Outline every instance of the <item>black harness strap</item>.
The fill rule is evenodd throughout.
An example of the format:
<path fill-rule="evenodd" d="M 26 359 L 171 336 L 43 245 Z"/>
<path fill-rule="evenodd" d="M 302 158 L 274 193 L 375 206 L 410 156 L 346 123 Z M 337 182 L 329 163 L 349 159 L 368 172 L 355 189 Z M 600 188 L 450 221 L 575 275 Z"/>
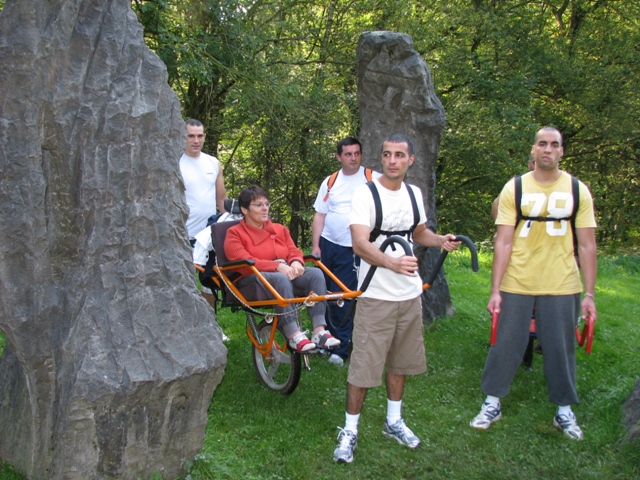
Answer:
<path fill-rule="evenodd" d="M 412 206 L 414 218 L 414 223 L 408 230 L 396 231 L 386 231 L 381 229 L 382 222 L 383 218 L 382 207 L 379 193 L 373 181 L 370 181 L 366 183 L 372 193 L 375 209 L 375 225 L 370 234 L 369 240 L 372 244 L 380 235 L 384 235 L 388 237 L 396 235 L 399 236 L 406 236 L 409 242 L 412 242 L 412 234 L 419 222 L 419 212 L 416 198 L 411 186 L 405 181 L 405 185 L 408 191 Z M 391 248 L 395 250 L 394 243 Z"/>
<path fill-rule="evenodd" d="M 570 216 L 561 218 L 541 217 L 526 216 L 522 214 L 522 207 L 521 203 L 522 199 L 522 182 L 521 175 L 514 176 L 515 188 L 515 194 L 517 214 L 516 228 L 521 220 L 536 221 L 556 221 L 569 220 L 571 224 L 573 237 L 574 249 L 577 247 L 577 240 L 575 224 L 580 200 L 579 191 L 579 183 L 577 178 L 571 175 L 571 184 L 573 200 L 573 208 Z"/>

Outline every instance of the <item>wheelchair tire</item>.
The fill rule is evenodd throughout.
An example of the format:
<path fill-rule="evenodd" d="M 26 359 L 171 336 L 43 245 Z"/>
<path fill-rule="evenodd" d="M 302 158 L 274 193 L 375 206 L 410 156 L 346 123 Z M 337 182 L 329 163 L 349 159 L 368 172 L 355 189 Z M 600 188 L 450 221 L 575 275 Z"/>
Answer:
<path fill-rule="evenodd" d="M 269 388 L 284 395 L 291 394 L 296 388 L 299 382 L 301 374 L 301 354 L 293 351 L 289 348 L 283 330 L 278 326 L 271 352 L 268 358 L 263 356 L 254 345 L 252 351 L 254 366 L 259 379 L 264 384 Z M 271 325 L 264 320 L 257 326 L 258 334 L 258 341 L 263 344 L 268 342 L 271 332 Z M 284 351 L 279 350 L 276 345 L 285 346 Z"/>

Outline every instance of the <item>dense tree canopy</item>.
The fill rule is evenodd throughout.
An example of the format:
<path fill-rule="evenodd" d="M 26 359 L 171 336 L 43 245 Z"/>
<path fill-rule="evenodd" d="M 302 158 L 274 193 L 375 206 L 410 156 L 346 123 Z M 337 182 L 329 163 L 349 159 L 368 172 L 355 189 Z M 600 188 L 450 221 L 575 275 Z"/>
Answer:
<path fill-rule="evenodd" d="M 637 2 L 569 0 L 527 2 L 491 1 L 460 2 L 436 23 L 436 29 L 417 21 L 414 37 L 435 71 L 436 86 L 443 99 L 449 123 L 441 151 L 439 192 L 441 223 L 482 236 L 488 222 L 487 205 L 502 183 L 512 175 L 524 170 L 533 134 L 540 125 L 555 125 L 563 132 L 565 144 L 564 169 L 575 174 L 590 186 L 595 197 L 599 223 L 599 239 L 615 244 L 638 241 L 638 155 L 640 146 L 638 81 L 640 6 Z"/>
<path fill-rule="evenodd" d="M 170 83 L 182 101 L 184 117 L 203 120 L 208 136 L 205 150 L 217 155 L 225 166 L 227 188 L 233 196 L 246 184 L 257 183 L 270 190 L 276 219 L 290 225 L 294 238 L 304 245 L 309 244 L 312 204 L 321 179 L 339 166 L 333 158 L 334 146 L 342 136 L 359 134 L 355 76 L 355 46 L 362 31 L 393 30 L 410 34 L 432 71 L 436 89 L 446 109 L 447 125 L 440 151 L 437 198 L 439 229 L 468 235 L 478 241 L 492 237 L 493 228 L 489 215 L 491 202 L 508 178 L 525 170 L 533 135 L 541 125 L 554 125 L 564 133 L 565 149 L 564 168 L 587 183 L 595 196 L 599 224 L 598 239 L 612 246 L 637 244 L 640 237 L 639 177 L 640 135 L 640 2 L 621 0 L 468 0 L 455 1 L 379 0 L 186 0 L 132 0 L 132 6 L 144 27 L 147 44 L 165 61 Z"/>

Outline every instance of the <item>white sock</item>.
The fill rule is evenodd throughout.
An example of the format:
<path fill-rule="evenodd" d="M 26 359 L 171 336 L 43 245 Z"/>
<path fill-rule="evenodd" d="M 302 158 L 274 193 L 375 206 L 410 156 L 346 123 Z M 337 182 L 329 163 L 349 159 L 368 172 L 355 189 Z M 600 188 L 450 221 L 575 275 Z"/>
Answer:
<path fill-rule="evenodd" d="M 571 405 L 563 406 L 558 405 L 557 414 L 559 415 L 563 414 L 571 417 L 572 411 Z"/>
<path fill-rule="evenodd" d="M 351 431 L 356 434 L 358 433 L 358 423 L 360 415 L 361 414 L 350 415 L 352 414 L 345 413 L 345 428 L 343 429 Z"/>
<path fill-rule="evenodd" d="M 493 406 L 499 409 L 500 407 L 500 398 L 495 396 L 487 395 L 487 396 L 484 403 L 488 403 Z"/>
<path fill-rule="evenodd" d="M 393 425 L 401 418 L 401 414 L 402 400 L 398 401 L 394 401 L 387 399 L 387 421 L 388 425 Z"/>

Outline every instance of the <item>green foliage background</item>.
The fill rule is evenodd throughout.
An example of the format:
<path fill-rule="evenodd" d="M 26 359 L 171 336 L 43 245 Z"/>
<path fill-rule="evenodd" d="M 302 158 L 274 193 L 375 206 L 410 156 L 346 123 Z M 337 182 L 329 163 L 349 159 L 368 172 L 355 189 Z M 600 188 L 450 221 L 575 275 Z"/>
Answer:
<path fill-rule="evenodd" d="M 508 178 L 524 170 L 534 132 L 542 125 L 556 125 L 565 137 L 564 167 L 590 185 L 595 198 L 599 223 L 598 240 L 612 247 L 638 244 L 639 95 L 640 3 L 634 2 L 595 0 L 501 1 L 480 0 L 423 2 L 408 0 L 278 2 L 238 0 L 176 2 L 162 0 L 132 2 L 145 28 L 146 41 L 168 65 L 171 83 L 183 102 L 185 117 L 196 117 L 206 122 L 210 149 L 224 162 L 231 195 L 250 182 L 269 188 L 276 200 L 275 218 L 290 225 L 293 235 L 303 245 L 308 245 L 312 204 L 320 180 L 336 168 L 332 148 L 342 136 L 359 134 L 354 56 L 359 35 L 366 30 L 392 30 L 410 34 L 432 71 L 435 85 L 447 113 L 447 125 L 440 151 L 437 200 L 439 229 L 464 233 L 477 240 L 489 238 L 493 229 L 489 216 L 490 204 Z"/>
<path fill-rule="evenodd" d="M 637 248 L 640 236 L 639 178 L 640 146 L 640 2 L 622 0 L 434 0 L 427 2 L 415 0 L 281 0 L 133 0 L 130 4 L 144 27 L 145 42 L 166 62 L 170 84 L 181 99 L 184 118 L 197 118 L 204 122 L 208 136 L 205 150 L 218 156 L 225 166 L 227 188 L 233 196 L 246 184 L 257 183 L 270 190 L 274 200 L 273 217 L 289 225 L 299 245 L 309 246 L 313 202 L 320 181 L 338 166 L 332 154 L 339 138 L 359 134 L 355 61 L 356 43 L 363 31 L 390 30 L 411 34 L 417 50 L 430 66 L 436 89 L 448 117 L 438 165 L 437 215 L 441 231 L 463 233 L 478 241 L 491 237 L 490 203 L 511 176 L 524 171 L 534 132 L 542 125 L 554 125 L 564 133 L 565 147 L 563 167 L 589 185 L 595 198 L 599 224 L 598 241 L 613 249 L 623 246 Z"/>

